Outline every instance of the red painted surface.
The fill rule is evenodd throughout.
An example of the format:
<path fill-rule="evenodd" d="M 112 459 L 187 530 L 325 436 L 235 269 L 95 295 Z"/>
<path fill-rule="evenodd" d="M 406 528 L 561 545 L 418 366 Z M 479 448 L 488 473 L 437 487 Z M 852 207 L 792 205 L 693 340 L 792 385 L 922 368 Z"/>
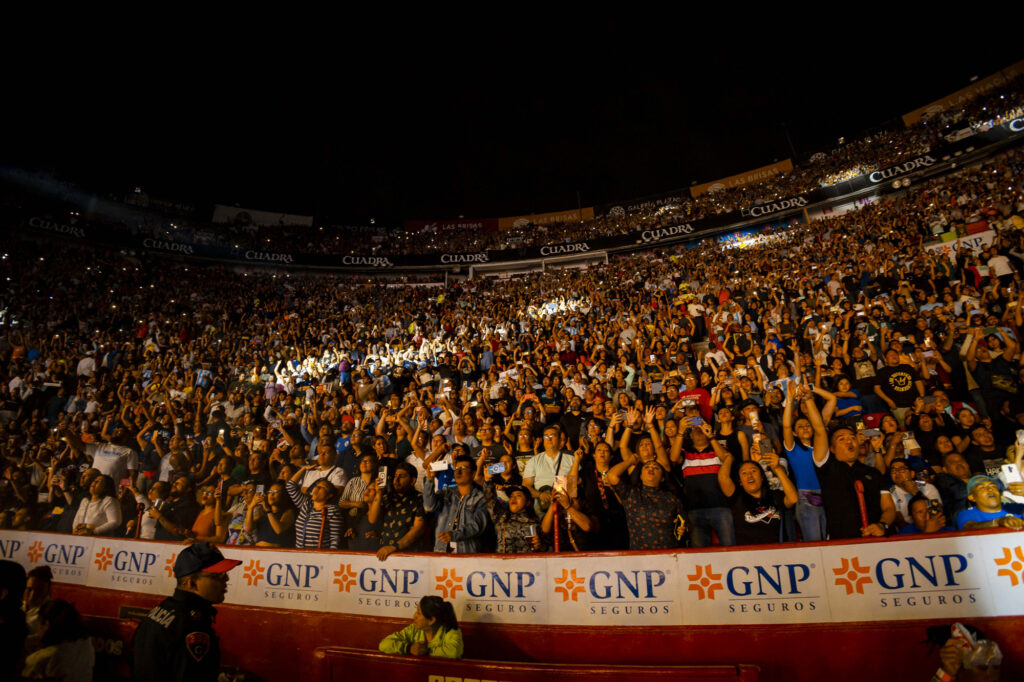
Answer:
<path fill-rule="evenodd" d="M 516 626 L 467 623 L 462 625 L 467 654 L 481 660 L 585 664 L 759 665 L 761 680 L 827 682 L 861 681 L 868 675 L 874 679 L 927 679 L 939 665 L 936 653 L 929 654 L 924 629 L 935 621 L 889 621 L 830 625 L 679 627 L 605 627 Z M 216 628 L 222 642 L 223 664 L 254 672 L 268 680 L 313 680 L 319 669 L 313 652 L 319 647 L 347 647 L 375 651 L 381 638 L 409 624 L 412 612 L 395 618 L 373 618 L 336 614 L 220 605 Z M 55 584 L 54 595 L 73 601 L 83 614 L 107 623 L 107 631 L 123 632 L 126 639 L 134 628 L 129 622 L 111 623 L 122 606 L 150 608 L 163 600 L 161 596 Z M 1004 654 L 1004 671 L 1024 670 L 1024 616 L 1013 618 L 972 619 L 968 622 L 999 643 Z"/>
<path fill-rule="evenodd" d="M 547 682 L 578 681 L 582 674 L 579 666 L 560 664 L 536 663 L 499 663 L 469 659 L 457 660 L 388 655 L 345 648 L 330 647 L 316 650 L 315 655 L 318 666 L 317 680 L 321 682 L 341 682 L 349 680 L 382 678 L 392 682 L 418 682 L 439 678 L 447 682 L 466 680 L 500 680 L 504 682 L 533 682 L 541 678 Z M 584 673 L 588 682 L 665 682 L 672 680 L 691 682 L 721 682 L 732 681 L 754 682 L 760 678 L 756 666 L 589 666 Z"/>

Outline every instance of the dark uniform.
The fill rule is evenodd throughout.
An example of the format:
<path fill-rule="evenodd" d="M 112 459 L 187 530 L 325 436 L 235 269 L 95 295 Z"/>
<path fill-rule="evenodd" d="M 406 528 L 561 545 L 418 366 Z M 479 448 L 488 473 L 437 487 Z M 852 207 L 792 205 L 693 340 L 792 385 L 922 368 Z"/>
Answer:
<path fill-rule="evenodd" d="M 192 592 L 176 589 L 173 595 L 151 610 L 137 628 L 133 642 L 133 679 L 141 681 L 193 681 L 216 680 L 219 672 L 220 662 L 219 642 L 213 628 L 216 611 L 211 602 Z"/>

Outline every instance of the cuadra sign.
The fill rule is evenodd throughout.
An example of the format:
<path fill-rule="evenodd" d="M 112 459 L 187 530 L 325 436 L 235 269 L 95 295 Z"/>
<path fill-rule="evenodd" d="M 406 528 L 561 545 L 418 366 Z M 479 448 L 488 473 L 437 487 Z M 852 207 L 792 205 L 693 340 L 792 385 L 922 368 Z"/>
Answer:
<path fill-rule="evenodd" d="M 925 155 L 883 170 L 872 172 L 869 176 L 869 180 L 873 183 L 878 183 L 913 172 L 919 169 L 930 167 L 938 161 L 930 155 Z"/>
<path fill-rule="evenodd" d="M 686 224 L 652 230 L 646 230 L 641 233 L 641 239 L 643 243 L 656 242 L 666 238 L 693 233 L 694 227 L 688 223 Z"/>
<path fill-rule="evenodd" d="M 808 204 L 808 200 L 804 197 L 796 197 L 766 204 L 741 209 L 741 215 L 748 217 L 760 217 L 770 215 L 791 209 L 804 207 Z"/>
<path fill-rule="evenodd" d="M 440 261 L 444 264 L 475 263 L 485 263 L 489 261 L 488 253 L 484 252 L 460 254 L 443 254 Z"/>
<path fill-rule="evenodd" d="M 288 263 L 294 263 L 294 258 L 291 254 L 283 253 L 261 252 L 255 251 L 246 251 L 245 256 L 245 260 L 256 261 Z"/>
<path fill-rule="evenodd" d="M 447 555 L 393 556 L 383 563 L 370 554 L 281 551 L 224 547 L 224 555 L 244 562 L 231 575 L 226 602 L 246 606 L 407 618 L 424 594 L 435 594 L 453 602 L 460 621 L 594 626 L 796 624 L 1018 616 L 1024 612 L 1024 539 L 1017 533 L 953 534 L 945 537 L 827 545 L 666 553 L 505 558 L 484 556 L 462 557 Z M 28 570 L 45 564 L 51 566 L 58 581 L 162 596 L 174 590 L 173 564 L 181 545 L 0 530 L 0 559 L 16 560 Z"/>
<path fill-rule="evenodd" d="M 541 256 L 560 255 L 570 253 L 589 252 L 590 248 L 589 244 L 585 242 L 559 245 L 545 246 L 540 249 Z"/>

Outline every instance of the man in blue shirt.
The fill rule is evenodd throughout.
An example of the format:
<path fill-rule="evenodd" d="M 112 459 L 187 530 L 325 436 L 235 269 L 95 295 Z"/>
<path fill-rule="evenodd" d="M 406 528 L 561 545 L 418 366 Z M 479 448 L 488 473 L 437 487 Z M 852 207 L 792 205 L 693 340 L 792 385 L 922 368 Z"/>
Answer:
<path fill-rule="evenodd" d="M 975 475 L 967 482 L 968 498 L 976 506 L 960 513 L 957 517 L 957 529 L 962 530 L 972 530 L 999 527 L 1009 528 L 1018 530 L 1024 527 L 1024 519 L 1003 509 L 1000 489 L 997 481 L 989 476 L 981 475 Z"/>

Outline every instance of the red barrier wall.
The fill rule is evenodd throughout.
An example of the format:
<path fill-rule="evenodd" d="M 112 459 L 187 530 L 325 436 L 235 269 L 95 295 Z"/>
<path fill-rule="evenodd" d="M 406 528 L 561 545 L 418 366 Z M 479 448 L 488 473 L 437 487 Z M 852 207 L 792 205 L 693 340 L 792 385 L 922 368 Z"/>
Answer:
<path fill-rule="evenodd" d="M 466 623 L 462 626 L 468 655 L 478 659 L 593 664 L 753 664 L 761 667 L 761 680 L 827 682 L 861 681 L 866 674 L 878 679 L 927 679 L 938 666 L 937 654 L 929 654 L 924 629 L 935 621 L 888 621 L 867 623 L 725 627 L 615 627 L 515 626 Z M 216 629 L 222 640 L 223 664 L 251 671 L 268 680 L 309 680 L 318 674 L 313 652 L 317 647 L 338 646 L 375 650 L 380 639 L 410 622 L 412 613 L 400 618 L 377 618 L 315 612 L 220 605 Z M 105 620 L 107 632 L 117 630 L 129 638 L 135 624 L 124 620 L 114 624 L 122 607 L 152 608 L 163 597 L 61 584 L 54 584 L 54 595 L 73 601 L 84 615 Z M 1005 656 L 1004 671 L 1024 670 L 1024 616 L 1016 618 L 981 618 L 967 621 L 1000 643 Z"/>

